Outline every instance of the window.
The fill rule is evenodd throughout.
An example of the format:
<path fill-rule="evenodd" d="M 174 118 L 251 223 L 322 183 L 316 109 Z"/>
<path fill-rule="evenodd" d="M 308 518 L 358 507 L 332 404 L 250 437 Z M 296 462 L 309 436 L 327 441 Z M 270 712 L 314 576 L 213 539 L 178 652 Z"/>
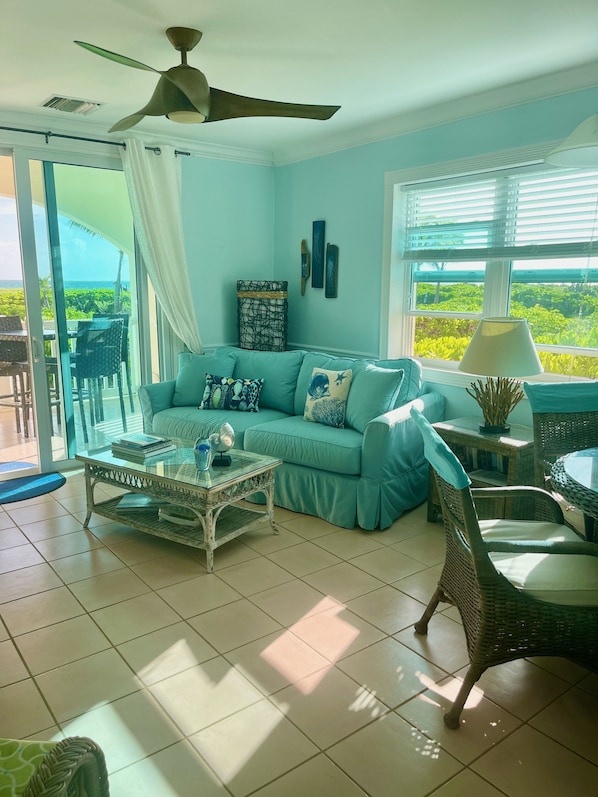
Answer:
<path fill-rule="evenodd" d="M 389 338 L 398 340 L 402 354 L 413 354 L 429 364 L 445 366 L 460 359 L 481 316 L 515 316 L 527 319 L 546 372 L 598 379 L 598 297 L 598 171 L 556 170 L 541 162 L 421 181 L 397 181 L 397 175 L 391 175 L 393 206 L 391 273 L 391 314 L 389 318 Z"/>

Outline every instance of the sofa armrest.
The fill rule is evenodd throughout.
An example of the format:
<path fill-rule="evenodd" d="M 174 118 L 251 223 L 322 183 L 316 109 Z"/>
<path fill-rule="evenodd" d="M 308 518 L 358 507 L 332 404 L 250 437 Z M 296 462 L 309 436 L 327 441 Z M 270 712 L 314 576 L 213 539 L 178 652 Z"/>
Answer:
<path fill-rule="evenodd" d="M 372 420 L 365 429 L 362 450 L 362 464 L 361 473 L 362 477 L 378 480 L 392 479 L 398 474 L 411 469 L 424 459 L 423 448 L 423 439 L 419 430 L 410 415 L 410 411 L 413 406 L 417 407 L 432 424 L 444 419 L 445 397 L 435 392 L 428 392 L 407 403 Z"/>
<path fill-rule="evenodd" d="M 424 456 L 422 436 L 410 415 L 411 407 L 416 406 L 431 423 L 444 419 L 445 398 L 440 393 L 428 392 L 396 409 L 374 418 L 365 428 L 362 446 L 361 475 L 358 487 L 358 525 L 364 529 L 387 528 L 401 514 L 423 502 L 428 493 L 428 464 Z"/>
<path fill-rule="evenodd" d="M 172 402 L 175 390 L 175 380 L 167 381 L 143 385 L 139 389 L 138 396 L 142 413 L 144 432 L 150 434 L 153 432 L 153 418 L 155 414 L 161 411 L 172 407 Z"/>

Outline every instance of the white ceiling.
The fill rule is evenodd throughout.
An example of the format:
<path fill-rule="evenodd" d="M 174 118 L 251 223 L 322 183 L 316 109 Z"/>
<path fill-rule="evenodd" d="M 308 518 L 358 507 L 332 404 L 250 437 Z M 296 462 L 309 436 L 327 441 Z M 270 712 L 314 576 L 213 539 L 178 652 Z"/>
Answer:
<path fill-rule="evenodd" d="M 351 136 L 377 137 L 366 130 L 390 130 L 395 119 L 453 100 L 531 81 L 529 91 L 544 95 L 598 84 L 598 3 L 594 0 L 414 0 L 138 0 L 53 0 L 6 0 L 0 34 L 0 113 L 40 114 L 45 129 L 76 122 L 80 130 L 108 138 L 106 131 L 115 121 L 143 107 L 151 95 L 159 76 L 110 62 L 74 45 L 76 38 L 128 56 L 163 71 L 180 61 L 163 32 L 169 26 L 198 27 L 204 38 L 189 56 L 189 63 L 205 72 L 209 85 L 235 93 L 288 102 L 338 104 L 342 109 L 329 121 L 268 118 L 237 119 L 195 126 L 178 125 L 165 119 L 146 119 L 133 130 L 151 137 L 179 138 L 196 144 L 262 150 L 290 158 L 292 152 L 333 146 L 333 140 L 351 142 Z M 94 114 L 84 117 L 39 107 L 54 94 L 104 103 Z M 562 86 L 556 73 L 568 73 L 570 82 Z"/>

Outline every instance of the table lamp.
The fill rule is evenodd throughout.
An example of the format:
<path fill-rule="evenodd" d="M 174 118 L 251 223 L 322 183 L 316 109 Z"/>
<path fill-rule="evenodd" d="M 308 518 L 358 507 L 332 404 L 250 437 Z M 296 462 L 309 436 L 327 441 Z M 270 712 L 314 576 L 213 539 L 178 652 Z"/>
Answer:
<path fill-rule="evenodd" d="M 495 317 L 481 320 L 458 366 L 459 370 L 472 374 L 489 377 L 489 379 L 472 382 L 470 388 L 466 388 L 466 392 L 475 399 L 482 411 L 484 422 L 479 428 L 482 433 L 494 434 L 507 433 L 510 429 L 506 422 L 509 414 L 524 396 L 520 382 L 515 377 L 526 377 L 542 373 L 543 369 L 537 354 L 526 320 L 522 318 Z"/>

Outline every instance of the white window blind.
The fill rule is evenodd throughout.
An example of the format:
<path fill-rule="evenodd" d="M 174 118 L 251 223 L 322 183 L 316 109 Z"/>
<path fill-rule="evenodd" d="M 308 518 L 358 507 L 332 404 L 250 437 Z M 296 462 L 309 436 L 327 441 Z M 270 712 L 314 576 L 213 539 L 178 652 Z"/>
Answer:
<path fill-rule="evenodd" d="M 588 257 L 598 252 L 598 171 L 547 170 L 543 165 L 482 175 L 414 184 L 402 185 L 404 216 L 404 250 L 399 254 L 402 260 L 415 263 L 537 259 L 575 257 Z"/>

